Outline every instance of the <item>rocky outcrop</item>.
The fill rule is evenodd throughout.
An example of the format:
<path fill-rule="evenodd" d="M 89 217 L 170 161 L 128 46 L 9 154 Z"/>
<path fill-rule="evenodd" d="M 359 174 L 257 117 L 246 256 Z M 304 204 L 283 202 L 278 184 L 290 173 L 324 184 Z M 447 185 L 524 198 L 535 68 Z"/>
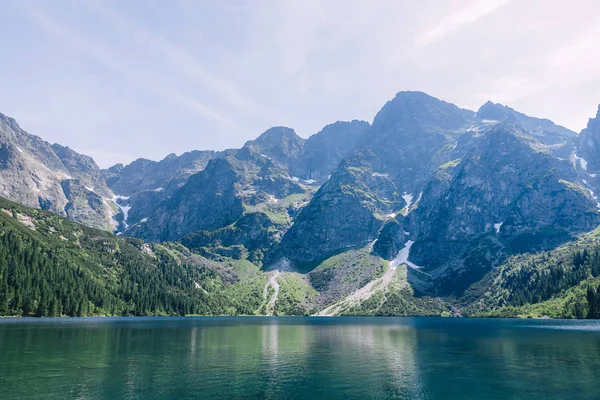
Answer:
<path fill-rule="evenodd" d="M 107 230 L 113 230 L 115 226 L 114 217 L 118 212 L 111 200 L 112 192 L 107 186 L 99 168 L 90 157 L 79 154 L 67 147 L 49 144 L 38 137 L 30 134 L 21 129 L 14 119 L 0 113 L 0 196 L 13 200 L 25 205 L 55 212 L 90 226 Z"/>
<path fill-rule="evenodd" d="M 261 134 L 257 139 L 247 142 L 244 147 L 259 155 L 273 159 L 279 163 L 288 167 L 296 162 L 302 153 L 305 145 L 305 139 L 299 137 L 293 129 L 286 127 L 273 127 Z"/>
<path fill-rule="evenodd" d="M 213 231 L 198 231 L 182 238 L 182 244 L 209 258 L 219 260 L 223 258 L 246 259 L 258 265 L 262 265 L 264 256 L 280 239 L 278 226 L 265 213 L 258 212 L 245 215 L 233 224 Z"/>
<path fill-rule="evenodd" d="M 408 205 L 407 200 L 416 200 L 438 165 L 451 160 L 459 136 L 466 131 L 474 117 L 473 113 L 419 92 L 401 92 L 378 113 L 369 132 L 361 138 L 357 152 L 340 163 L 328 182 L 324 184 L 308 206 L 301 213 L 282 241 L 283 251 L 288 258 L 305 263 L 318 261 L 345 247 L 359 245 L 377 238 L 378 232 L 387 219 L 392 218 Z"/>
<path fill-rule="evenodd" d="M 307 180 L 325 181 L 343 159 L 353 154 L 357 148 L 358 143 L 370 132 L 370 126 L 367 122 L 355 120 L 350 122 L 340 121 L 326 126 L 319 132 L 309 137 L 306 141 L 302 151 L 296 162 L 290 165 L 290 172 L 293 176 L 297 176 Z"/>
<path fill-rule="evenodd" d="M 368 195 L 372 187 L 392 187 L 385 177 L 373 176 L 371 170 L 366 166 L 362 169 L 353 168 L 345 160 L 332 176 L 329 181 L 322 186 L 308 205 L 301 212 L 290 229 L 283 238 L 281 250 L 285 256 L 294 261 L 303 264 L 316 262 L 342 249 L 359 245 L 375 239 L 379 230 L 384 222 L 384 218 L 377 212 L 381 208 L 390 206 L 376 197 Z"/>
<path fill-rule="evenodd" d="M 163 191 L 171 193 L 185 183 L 189 177 L 203 170 L 211 159 L 223 157 L 232 151 L 223 152 L 207 151 L 191 151 L 178 156 L 174 154 L 170 154 L 161 161 L 154 161 L 141 158 L 126 166 L 119 164 L 102 171 L 107 183 L 115 193 L 125 196 L 130 196 L 145 191 Z"/>
<path fill-rule="evenodd" d="M 457 166 L 449 181 L 429 185 L 424 193 L 419 207 L 411 217 L 411 228 L 415 228 L 416 241 L 411 252 L 411 259 L 416 263 L 434 270 L 461 257 L 485 235 L 496 235 L 508 252 L 536 251 L 551 248 L 571 238 L 573 234 L 593 229 L 600 223 L 600 214 L 594 197 L 578 178 L 570 163 L 555 157 L 546 145 L 531 137 L 527 131 L 512 122 L 494 126 L 485 133 L 480 142 Z"/>
<path fill-rule="evenodd" d="M 381 230 L 376 241 L 373 246 L 373 254 L 377 255 L 386 260 L 393 260 L 404 246 L 408 238 L 409 233 L 404 230 L 402 214 L 388 221 Z"/>
<path fill-rule="evenodd" d="M 580 162 L 588 172 L 596 174 L 596 173 L 600 172 L 600 107 L 599 105 L 597 114 L 595 118 L 590 118 L 586 128 L 580 133 L 577 146 L 577 155 L 583 159 Z"/>
<path fill-rule="evenodd" d="M 306 186 L 292 179 L 283 165 L 249 147 L 244 147 L 234 155 L 211 160 L 205 169 L 189 178 L 186 184 L 174 192 L 172 196 L 158 205 L 148 217 L 141 220 L 127 230 L 126 234 L 154 241 L 177 240 L 184 236 L 199 230 L 211 230 L 223 228 L 235 222 L 245 214 L 258 211 L 264 211 L 276 221 L 285 224 L 290 220 L 286 207 L 281 208 L 284 204 L 294 208 L 294 201 L 285 198 L 294 194 L 303 195 L 307 190 Z"/>
<path fill-rule="evenodd" d="M 488 101 L 479 109 L 476 115 L 476 122 L 483 122 L 493 123 L 506 122 L 511 122 L 516 123 L 529 133 L 533 137 L 547 145 L 549 150 L 553 152 L 556 156 L 563 158 L 569 158 L 575 149 L 577 138 L 576 133 L 547 119 L 531 117 L 506 106 Z"/>

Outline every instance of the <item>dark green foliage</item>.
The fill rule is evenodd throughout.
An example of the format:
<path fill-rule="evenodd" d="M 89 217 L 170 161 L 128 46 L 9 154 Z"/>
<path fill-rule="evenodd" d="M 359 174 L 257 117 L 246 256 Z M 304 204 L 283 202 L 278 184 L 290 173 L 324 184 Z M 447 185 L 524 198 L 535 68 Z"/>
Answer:
<path fill-rule="evenodd" d="M 587 292 L 586 298 L 588 305 L 588 309 L 587 318 L 594 319 L 600 319 L 600 285 L 596 288 L 589 286 Z"/>
<path fill-rule="evenodd" d="M 0 315 L 47 316 L 126 315 L 155 315 L 220 314 L 225 313 L 229 306 L 222 293 L 222 286 L 215 273 L 203 267 L 185 264 L 185 259 L 163 245 L 149 246 L 136 239 L 119 238 L 108 233 L 88 228 L 49 213 L 30 209 L 0 199 L 0 311 Z M 23 225 L 12 216 L 31 218 L 35 225 L 35 229 Z M 216 289 L 209 294 L 198 288 L 210 284 Z"/>
<path fill-rule="evenodd" d="M 181 240 L 182 244 L 191 249 L 196 250 L 205 257 L 217 260 L 224 257 L 239 259 L 245 258 L 257 265 L 261 265 L 266 252 L 277 243 L 276 238 L 278 231 L 274 224 L 266 214 L 258 212 L 245 215 L 233 224 L 213 231 L 199 231 L 186 236 Z"/>
<path fill-rule="evenodd" d="M 544 252 L 533 255 L 523 255 L 514 257 L 501 267 L 493 271 L 481 281 L 473 285 L 461 299 L 461 302 L 472 315 L 508 316 L 533 315 L 573 318 L 600 318 L 600 289 L 597 289 L 600 275 L 600 241 L 592 234 L 579 241 L 550 252 Z"/>

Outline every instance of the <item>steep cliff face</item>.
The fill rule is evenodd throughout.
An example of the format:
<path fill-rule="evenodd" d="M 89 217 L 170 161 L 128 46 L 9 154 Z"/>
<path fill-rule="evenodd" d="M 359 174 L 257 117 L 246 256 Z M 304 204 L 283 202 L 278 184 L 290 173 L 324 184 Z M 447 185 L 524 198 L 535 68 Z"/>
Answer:
<path fill-rule="evenodd" d="M 257 139 L 247 142 L 244 147 L 253 151 L 254 153 L 268 157 L 278 162 L 283 165 L 288 166 L 296 162 L 303 152 L 305 140 L 298 136 L 293 129 L 285 127 L 273 127 L 260 135 Z"/>
<path fill-rule="evenodd" d="M 370 125 L 362 121 L 333 123 L 306 140 L 299 137 L 294 130 L 286 127 L 274 127 L 261 134 L 257 139 L 248 141 L 242 149 L 219 152 L 207 151 L 194 151 L 178 156 L 172 154 L 158 162 L 143 159 L 139 159 L 126 166 L 118 164 L 102 172 L 112 190 L 120 196 L 119 203 L 128 209 L 127 218 L 121 229 L 134 225 L 151 216 L 157 209 L 161 203 L 166 201 L 195 174 L 201 172 L 208 164 L 209 160 L 233 156 L 239 160 L 254 161 L 248 158 L 249 153 L 255 158 L 261 157 L 278 164 L 283 174 L 288 175 L 294 183 L 310 186 L 318 185 L 325 181 L 342 159 L 353 152 L 359 140 L 368 132 Z M 134 229 L 131 234 L 137 234 Z"/>
<path fill-rule="evenodd" d="M 285 235 L 282 242 L 282 251 L 288 258 L 300 263 L 312 263 L 318 261 L 335 252 L 344 248 L 356 246 L 375 239 L 379 230 L 384 222 L 384 218 L 379 213 L 379 209 L 391 209 L 390 204 L 368 193 L 378 188 L 389 193 L 393 186 L 386 176 L 373 175 L 370 168 L 366 165 L 361 168 L 356 168 L 344 161 L 331 177 L 329 181 L 322 186 L 311 201 L 301 212 L 290 229 Z"/>
<path fill-rule="evenodd" d="M 600 223 L 597 201 L 579 178 L 569 162 L 554 157 L 546 145 L 535 139 L 519 126 L 511 123 L 496 125 L 485 133 L 479 144 L 460 161 L 448 181 L 429 185 L 423 196 L 419 207 L 411 217 L 416 240 L 411 252 L 411 260 L 433 271 L 466 256 L 465 253 L 479 246 L 483 236 L 495 236 L 506 253 L 533 251 L 551 248 L 570 239 L 572 235 L 592 229 Z"/>
<path fill-rule="evenodd" d="M 234 149 L 221 152 L 209 151 L 198 151 L 194 150 L 178 156 L 171 154 L 160 161 L 153 161 L 141 158 L 126 166 L 119 164 L 115 165 L 108 169 L 101 171 L 108 185 L 120 198 L 119 202 L 128 209 L 127 220 L 120 226 L 121 230 L 140 221 L 149 216 L 156 207 L 163 201 L 167 199 L 179 188 L 184 185 L 191 176 L 203 170 L 211 159 L 224 157 L 229 154 L 235 154 Z"/>
<path fill-rule="evenodd" d="M 472 124 L 474 113 L 462 109 L 419 92 L 401 92 L 378 113 L 368 134 L 362 136 L 357 148 L 357 152 L 343 161 L 300 215 L 282 241 L 283 251 L 290 258 L 300 262 L 314 262 L 346 247 L 361 244 L 376 239 L 379 230 L 388 219 L 392 218 L 415 201 L 437 167 L 452 158 L 458 139 Z"/>
<path fill-rule="evenodd" d="M 190 176 L 204 169 L 211 159 L 223 157 L 232 151 L 221 152 L 209 151 L 200 151 L 196 150 L 179 155 L 171 154 L 160 161 L 153 161 L 141 158 L 126 166 L 118 164 L 102 172 L 111 188 L 114 192 L 124 196 L 131 196 L 144 191 L 161 191 L 172 192 L 185 183 Z"/>
<path fill-rule="evenodd" d="M 600 172 L 600 107 L 599 105 L 597 114 L 594 118 L 590 118 L 586 128 L 580 133 L 577 145 L 577 153 L 578 159 L 576 159 L 583 168 L 589 172 L 595 174 Z"/>
<path fill-rule="evenodd" d="M 112 200 L 112 191 L 108 188 L 98 167 L 91 158 L 77 153 L 69 148 L 58 145 L 51 145 L 38 137 L 30 134 L 21 129 L 15 120 L 0 113 L 0 195 L 25 205 L 55 212 L 90 226 L 107 230 L 113 230 L 116 223 L 113 218 L 118 212 Z"/>
<path fill-rule="evenodd" d="M 249 146 L 238 151 L 235 155 L 211 160 L 205 169 L 192 177 L 170 197 L 153 210 L 150 216 L 133 225 L 126 233 L 130 235 L 144 238 L 152 241 L 177 240 L 188 234 L 200 230 L 211 230 L 225 227 L 235 222 L 245 214 L 260 211 L 266 212 L 276 222 L 283 224 L 289 223 L 288 210 L 298 206 L 289 196 L 298 195 L 300 199 L 304 193 L 309 191 L 309 186 L 290 177 L 286 167 Z"/>
<path fill-rule="evenodd" d="M 512 122 L 517 124 L 527 131 L 530 135 L 548 146 L 548 148 L 555 156 L 563 158 L 569 158 L 574 152 L 576 148 L 577 137 L 576 133 L 547 119 L 532 117 L 519 112 L 507 106 L 493 103 L 489 101 L 478 110 L 476 117 L 476 121 L 480 122 L 484 121 L 495 122 Z"/>
<path fill-rule="evenodd" d="M 370 126 L 367 122 L 355 120 L 350 122 L 340 121 L 326 126 L 319 132 L 309 137 L 306 141 L 302 151 L 296 162 L 290 165 L 290 173 L 295 176 L 308 180 L 325 181 L 344 158 L 353 154 L 357 148 L 358 143 L 370 133 Z"/>

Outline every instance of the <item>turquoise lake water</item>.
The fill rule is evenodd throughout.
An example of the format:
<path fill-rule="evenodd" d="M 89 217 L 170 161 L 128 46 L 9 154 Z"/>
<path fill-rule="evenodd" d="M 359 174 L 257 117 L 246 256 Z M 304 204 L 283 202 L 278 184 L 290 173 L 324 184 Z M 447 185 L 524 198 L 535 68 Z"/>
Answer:
<path fill-rule="evenodd" d="M 600 399 L 600 321 L 496 320 L 437 318 L 321 318 L 217 317 L 213 318 L 128 318 L 0 319 L 0 399 L 388 399 Z"/>

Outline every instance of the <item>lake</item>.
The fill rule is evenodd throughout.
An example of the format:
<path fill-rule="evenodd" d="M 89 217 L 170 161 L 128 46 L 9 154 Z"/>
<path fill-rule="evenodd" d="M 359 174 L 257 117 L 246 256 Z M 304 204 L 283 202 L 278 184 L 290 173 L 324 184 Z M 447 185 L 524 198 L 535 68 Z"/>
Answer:
<path fill-rule="evenodd" d="M 0 319 L 0 399 L 366 399 L 600 399 L 600 321 L 462 319 L 458 318 L 418 318 L 190 317 L 186 318 L 112 318 Z"/>

